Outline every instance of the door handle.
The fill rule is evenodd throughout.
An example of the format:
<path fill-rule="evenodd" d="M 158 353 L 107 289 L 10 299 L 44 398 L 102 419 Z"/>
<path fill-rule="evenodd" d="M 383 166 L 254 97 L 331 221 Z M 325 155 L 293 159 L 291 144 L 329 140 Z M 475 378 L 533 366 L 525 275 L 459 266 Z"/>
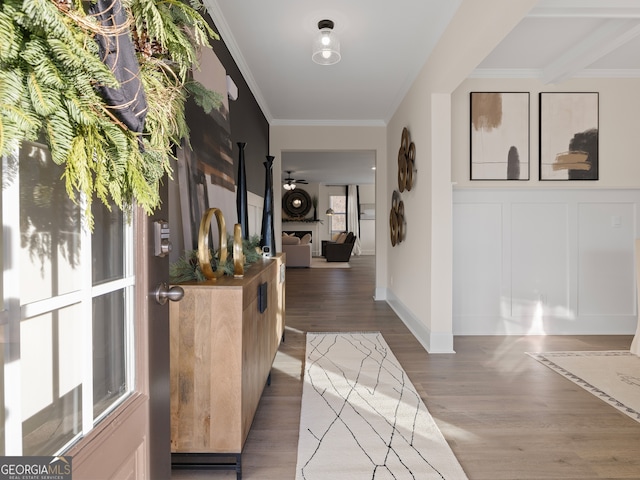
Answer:
<path fill-rule="evenodd" d="M 181 300 L 184 296 L 184 289 L 179 286 L 174 286 L 170 288 L 164 281 L 156 286 L 153 295 L 155 299 L 158 304 L 162 305 L 166 304 L 167 300 L 176 302 Z"/>

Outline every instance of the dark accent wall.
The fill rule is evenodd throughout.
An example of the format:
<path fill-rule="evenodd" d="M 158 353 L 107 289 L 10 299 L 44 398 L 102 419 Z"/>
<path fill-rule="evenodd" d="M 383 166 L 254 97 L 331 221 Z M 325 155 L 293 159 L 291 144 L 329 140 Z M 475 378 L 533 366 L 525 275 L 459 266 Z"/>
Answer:
<path fill-rule="evenodd" d="M 265 170 L 263 163 L 269 152 L 269 125 L 267 120 L 229 51 L 221 36 L 220 40 L 211 41 L 214 52 L 225 68 L 227 73 L 233 80 L 238 88 L 238 99 L 234 101 L 229 101 L 231 133 L 231 138 L 233 145 L 234 175 L 237 176 L 238 149 L 237 142 L 246 142 L 245 153 L 247 184 L 247 190 L 260 196 L 264 196 Z M 208 14 L 204 16 L 219 35 L 219 33 Z"/>

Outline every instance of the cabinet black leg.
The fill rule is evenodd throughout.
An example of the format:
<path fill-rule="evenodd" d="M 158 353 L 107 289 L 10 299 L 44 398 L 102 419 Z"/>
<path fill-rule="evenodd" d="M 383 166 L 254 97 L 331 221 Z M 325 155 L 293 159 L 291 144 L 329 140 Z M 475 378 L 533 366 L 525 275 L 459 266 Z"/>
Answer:
<path fill-rule="evenodd" d="M 237 455 L 236 456 L 236 476 L 237 480 L 241 480 L 242 478 L 242 472 L 241 459 L 241 455 L 239 454 Z"/>
<path fill-rule="evenodd" d="M 237 480 L 241 480 L 242 474 L 241 453 L 234 454 L 202 453 L 185 453 L 172 453 L 172 469 L 179 469 L 218 470 L 235 470 Z M 235 458 L 235 462 L 228 461 Z"/>

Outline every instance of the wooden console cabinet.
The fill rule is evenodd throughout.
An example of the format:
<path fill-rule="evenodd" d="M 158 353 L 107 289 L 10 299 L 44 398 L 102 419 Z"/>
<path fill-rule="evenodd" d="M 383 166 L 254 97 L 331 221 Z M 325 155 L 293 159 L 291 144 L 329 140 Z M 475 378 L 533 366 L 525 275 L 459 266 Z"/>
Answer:
<path fill-rule="evenodd" d="M 186 291 L 183 300 L 170 304 L 171 445 L 172 453 L 230 454 L 240 456 L 284 331 L 285 313 L 284 255 L 280 254 L 274 257 L 260 260 L 249 267 L 241 280 L 226 276 L 210 282 L 179 284 Z"/>

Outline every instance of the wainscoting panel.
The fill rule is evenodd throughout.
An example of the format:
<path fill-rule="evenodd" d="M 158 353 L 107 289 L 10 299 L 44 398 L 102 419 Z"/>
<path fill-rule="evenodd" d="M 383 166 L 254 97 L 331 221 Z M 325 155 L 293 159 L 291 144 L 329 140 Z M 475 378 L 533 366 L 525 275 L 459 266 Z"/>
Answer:
<path fill-rule="evenodd" d="M 453 223 L 453 335 L 542 334 L 631 334 L 636 330 L 637 314 L 635 289 L 634 244 L 638 237 L 640 190 L 622 189 L 458 189 L 454 190 Z"/>
<path fill-rule="evenodd" d="M 491 204 L 462 204 L 454 205 L 454 249 L 453 268 L 453 277 L 457 280 L 458 288 L 453 291 L 454 296 L 453 307 L 454 322 L 461 322 L 465 318 L 476 318 L 479 312 L 490 318 L 500 318 L 502 306 L 501 302 L 503 286 L 502 277 L 503 248 L 502 233 L 502 205 L 498 203 Z M 456 299 L 456 294 L 464 296 Z"/>
<path fill-rule="evenodd" d="M 635 277 L 634 252 L 628 248 L 635 240 L 635 207 L 633 203 L 580 203 L 578 207 L 578 273 L 580 280 L 578 294 L 578 312 L 580 316 L 595 315 L 633 315 L 635 311 Z M 613 279 L 618 288 L 610 288 Z"/>
<path fill-rule="evenodd" d="M 511 203 L 511 242 L 512 246 L 511 261 L 511 316 L 520 320 L 520 324 L 526 327 L 527 331 L 540 327 L 527 320 L 539 321 L 541 304 L 564 316 L 571 311 L 569 293 L 569 249 L 568 228 L 569 220 L 568 205 L 561 203 Z"/>

